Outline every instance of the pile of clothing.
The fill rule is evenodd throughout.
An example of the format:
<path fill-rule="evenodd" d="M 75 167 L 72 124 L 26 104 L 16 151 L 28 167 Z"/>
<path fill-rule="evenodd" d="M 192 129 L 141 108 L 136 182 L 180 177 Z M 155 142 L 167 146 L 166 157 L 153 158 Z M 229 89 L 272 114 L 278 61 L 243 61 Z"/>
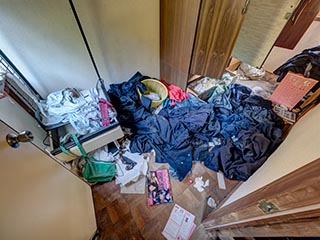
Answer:
<path fill-rule="evenodd" d="M 298 54 L 290 59 L 274 71 L 275 74 L 279 75 L 278 79 L 276 80 L 279 82 L 286 76 L 287 72 L 291 71 L 291 72 L 303 74 L 305 77 L 320 80 L 320 45 L 309 49 L 305 49 L 302 53 Z"/>
<path fill-rule="evenodd" d="M 137 72 L 129 81 L 119 84 L 111 84 L 108 93 L 114 106 L 118 113 L 118 119 L 121 125 L 132 130 L 130 151 L 140 153 L 149 152 L 153 149 L 156 153 L 156 163 L 169 163 L 181 182 L 191 169 L 193 161 L 201 161 L 209 168 L 215 171 L 222 170 L 228 179 L 245 180 L 255 172 L 278 146 L 281 142 L 281 130 L 283 122 L 272 112 L 271 102 L 260 97 L 251 94 L 251 90 L 244 86 L 237 84 L 229 86 L 205 102 L 189 93 L 189 97 L 173 106 L 164 100 L 162 110 L 157 114 L 153 114 L 151 110 L 142 106 L 137 90 L 144 91 L 145 87 L 141 82 L 142 79 L 149 78 Z"/>
<path fill-rule="evenodd" d="M 75 88 L 66 88 L 49 94 L 45 100 L 41 100 L 37 103 L 39 115 L 38 119 L 47 129 L 54 128 L 57 126 L 70 123 L 77 134 L 82 135 L 96 131 L 104 126 L 108 126 L 110 123 L 115 121 L 116 113 L 113 107 L 105 98 L 100 96 L 97 88 L 91 88 L 88 90 L 84 90 L 80 91 Z"/>

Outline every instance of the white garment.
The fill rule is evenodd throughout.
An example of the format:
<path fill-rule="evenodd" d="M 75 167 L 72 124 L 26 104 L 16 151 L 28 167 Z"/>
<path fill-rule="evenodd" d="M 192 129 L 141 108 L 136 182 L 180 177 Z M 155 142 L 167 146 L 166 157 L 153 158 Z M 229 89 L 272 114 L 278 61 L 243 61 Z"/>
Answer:
<path fill-rule="evenodd" d="M 43 116 L 42 120 L 43 124 L 47 126 L 60 123 L 65 123 L 70 122 L 71 124 L 78 134 L 83 135 L 96 130 L 102 126 L 100 119 L 101 119 L 98 101 L 98 94 L 95 88 L 92 88 L 88 90 L 84 90 L 80 92 L 75 89 L 68 89 L 70 88 L 54 92 L 49 94 L 46 100 L 43 100 L 38 103 L 38 106 Z"/>
<path fill-rule="evenodd" d="M 137 163 L 131 170 L 126 170 L 126 165 L 122 163 L 121 159 L 117 159 L 117 176 L 115 182 L 116 184 L 120 184 L 122 186 L 127 184 L 130 182 L 138 179 L 140 175 L 146 175 L 147 173 L 148 167 L 149 157 L 145 160 L 144 157 L 138 153 L 132 153 L 129 151 L 127 151 L 122 155 L 129 158 Z"/>

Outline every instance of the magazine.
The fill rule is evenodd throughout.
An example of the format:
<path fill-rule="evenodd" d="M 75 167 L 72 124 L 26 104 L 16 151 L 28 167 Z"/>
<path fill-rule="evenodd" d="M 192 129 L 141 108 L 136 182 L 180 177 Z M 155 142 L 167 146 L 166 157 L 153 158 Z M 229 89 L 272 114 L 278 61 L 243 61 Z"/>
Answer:
<path fill-rule="evenodd" d="M 170 178 L 168 169 L 160 169 L 162 170 L 150 171 L 147 177 L 147 184 L 148 204 L 149 206 L 156 205 L 156 204 L 169 203 L 173 202 L 173 200 L 170 182 Z"/>

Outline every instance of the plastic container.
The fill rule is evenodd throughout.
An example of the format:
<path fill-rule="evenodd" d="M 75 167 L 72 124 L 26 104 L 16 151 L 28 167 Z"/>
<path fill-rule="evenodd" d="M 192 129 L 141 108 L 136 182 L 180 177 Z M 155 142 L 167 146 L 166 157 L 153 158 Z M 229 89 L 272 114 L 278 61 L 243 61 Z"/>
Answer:
<path fill-rule="evenodd" d="M 141 81 L 146 87 L 148 89 L 143 93 L 142 94 L 139 90 L 138 92 L 140 97 L 140 99 L 142 95 L 147 94 L 150 92 L 158 93 L 161 98 L 160 100 L 152 100 L 151 104 L 151 108 L 155 108 L 159 106 L 168 96 L 168 91 L 165 85 L 158 80 L 152 79 L 146 79 Z"/>

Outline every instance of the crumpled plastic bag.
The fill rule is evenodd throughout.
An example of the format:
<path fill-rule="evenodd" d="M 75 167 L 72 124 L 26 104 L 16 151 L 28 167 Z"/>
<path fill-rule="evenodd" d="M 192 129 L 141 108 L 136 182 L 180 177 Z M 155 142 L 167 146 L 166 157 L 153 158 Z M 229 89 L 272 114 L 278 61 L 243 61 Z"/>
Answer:
<path fill-rule="evenodd" d="M 208 178 L 205 182 L 202 180 L 203 178 L 202 176 L 200 177 L 195 178 L 195 184 L 193 185 L 199 192 L 203 192 L 205 187 L 208 187 L 209 185 L 209 180 Z"/>
<path fill-rule="evenodd" d="M 258 80 L 262 79 L 265 75 L 265 70 L 261 68 L 261 69 L 256 68 L 246 63 L 241 63 L 239 67 L 237 72 L 243 73 L 241 74 L 252 80 Z"/>

